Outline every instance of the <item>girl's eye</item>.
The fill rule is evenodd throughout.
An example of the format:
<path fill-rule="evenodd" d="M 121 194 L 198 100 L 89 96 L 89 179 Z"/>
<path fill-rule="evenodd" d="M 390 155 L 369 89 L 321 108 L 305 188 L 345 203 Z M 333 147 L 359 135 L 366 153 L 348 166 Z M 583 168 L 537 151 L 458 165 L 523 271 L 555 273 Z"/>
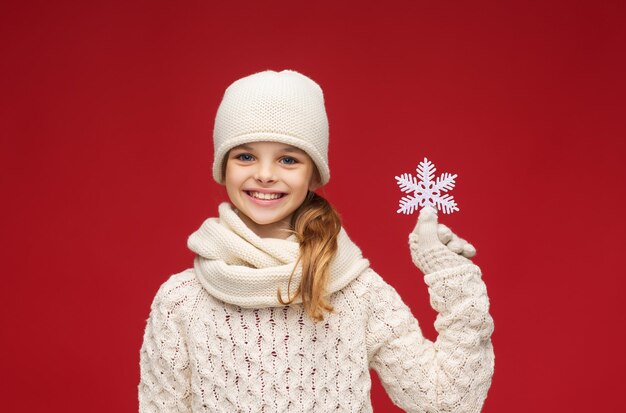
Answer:
<path fill-rule="evenodd" d="M 235 158 L 239 160 L 248 162 L 253 160 L 253 156 L 249 154 L 243 153 L 235 156 Z"/>
<path fill-rule="evenodd" d="M 281 162 L 288 165 L 292 165 L 298 163 L 298 162 L 295 158 L 289 157 L 283 157 L 281 160 Z"/>

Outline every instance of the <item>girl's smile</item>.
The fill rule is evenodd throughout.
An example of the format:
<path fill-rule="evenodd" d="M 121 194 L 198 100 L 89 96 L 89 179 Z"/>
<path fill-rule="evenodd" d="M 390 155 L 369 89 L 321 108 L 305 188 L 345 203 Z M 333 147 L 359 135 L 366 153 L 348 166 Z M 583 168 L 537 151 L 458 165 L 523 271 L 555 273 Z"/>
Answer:
<path fill-rule="evenodd" d="M 259 202 L 264 201 L 275 201 L 284 197 L 287 194 L 280 192 L 267 192 L 263 190 L 247 190 L 243 191 L 254 200 Z M 267 205 L 272 203 L 261 203 L 261 205 Z"/>
<path fill-rule="evenodd" d="M 309 191 L 315 189 L 316 184 L 314 163 L 304 151 L 286 144 L 274 142 L 254 142 L 238 146 L 230 150 L 227 156 L 224 183 L 231 202 L 237 209 L 242 220 L 260 237 L 285 238 L 291 234 L 286 230 L 291 229 L 291 218 L 294 212 L 304 201 Z"/>

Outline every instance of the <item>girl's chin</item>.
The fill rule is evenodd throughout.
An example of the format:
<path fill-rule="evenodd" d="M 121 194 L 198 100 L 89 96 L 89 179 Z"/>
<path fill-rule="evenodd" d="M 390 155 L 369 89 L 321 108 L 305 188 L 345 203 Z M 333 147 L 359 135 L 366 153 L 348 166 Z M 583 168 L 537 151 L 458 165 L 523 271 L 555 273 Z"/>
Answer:
<path fill-rule="evenodd" d="M 284 224 L 288 228 L 292 214 L 286 215 L 279 213 L 256 213 L 253 211 L 247 210 L 249 211 L 239 211 L 244 213 L 245 217 L 251 224 L 259 226 L 280 226 Z"/>
<path fill-rule="evenodd" d="M 253 216 L 248 218 L 252 221 L 259 226 L 282 226 L 289 227 L 290 217 L 279 217 L 281 216 L 273 217 L 265 217 Z"/>

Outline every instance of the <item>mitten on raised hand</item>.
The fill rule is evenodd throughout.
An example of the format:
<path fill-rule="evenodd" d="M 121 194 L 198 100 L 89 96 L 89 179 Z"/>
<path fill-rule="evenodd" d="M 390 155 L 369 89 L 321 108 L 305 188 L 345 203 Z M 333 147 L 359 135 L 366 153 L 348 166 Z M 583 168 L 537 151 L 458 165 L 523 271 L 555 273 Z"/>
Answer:
<path fill-rule="evenodd" d="M 409 243 L 414 264 L 425 274 L 429 274 L 444 269 L 472 263 L 468 258 L 473 257 L 476 253 L 475 248 L 466 241 L 455 234 L 446 226 L 438 223 L 437 209 L 427 206 L 420 210 L 418 220 L 415 228 L 409 236 Z"/>

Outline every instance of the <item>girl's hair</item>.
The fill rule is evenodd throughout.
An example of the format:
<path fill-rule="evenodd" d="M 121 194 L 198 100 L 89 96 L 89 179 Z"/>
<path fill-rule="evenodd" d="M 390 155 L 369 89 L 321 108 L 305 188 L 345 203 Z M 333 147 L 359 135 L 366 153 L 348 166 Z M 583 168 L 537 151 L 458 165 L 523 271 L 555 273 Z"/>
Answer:
<path fill-rule="evenodd" d="M 340 216 L 328 201 L 311 190 L 302 205 L 293 213 L 291 225 L 299 243 L 299 256 L 289 279 L 287 295 L 289 299 L 283 300 L 280 288 L 277 293 L 278 301 L 284 305 L 291 304 L 298 295 L 300 295 L 306 313 L 317 322 L 323 320 L 323 311 L 333 312 L 333 308 L 324 297 L 330 276 L 330 264 L 337 251 L 337 238 L 341 228 Z M 299 263 L 302 267 L 302 274 L 300 284 L 292 297 L 290 291 L 292 278 Z"/>

